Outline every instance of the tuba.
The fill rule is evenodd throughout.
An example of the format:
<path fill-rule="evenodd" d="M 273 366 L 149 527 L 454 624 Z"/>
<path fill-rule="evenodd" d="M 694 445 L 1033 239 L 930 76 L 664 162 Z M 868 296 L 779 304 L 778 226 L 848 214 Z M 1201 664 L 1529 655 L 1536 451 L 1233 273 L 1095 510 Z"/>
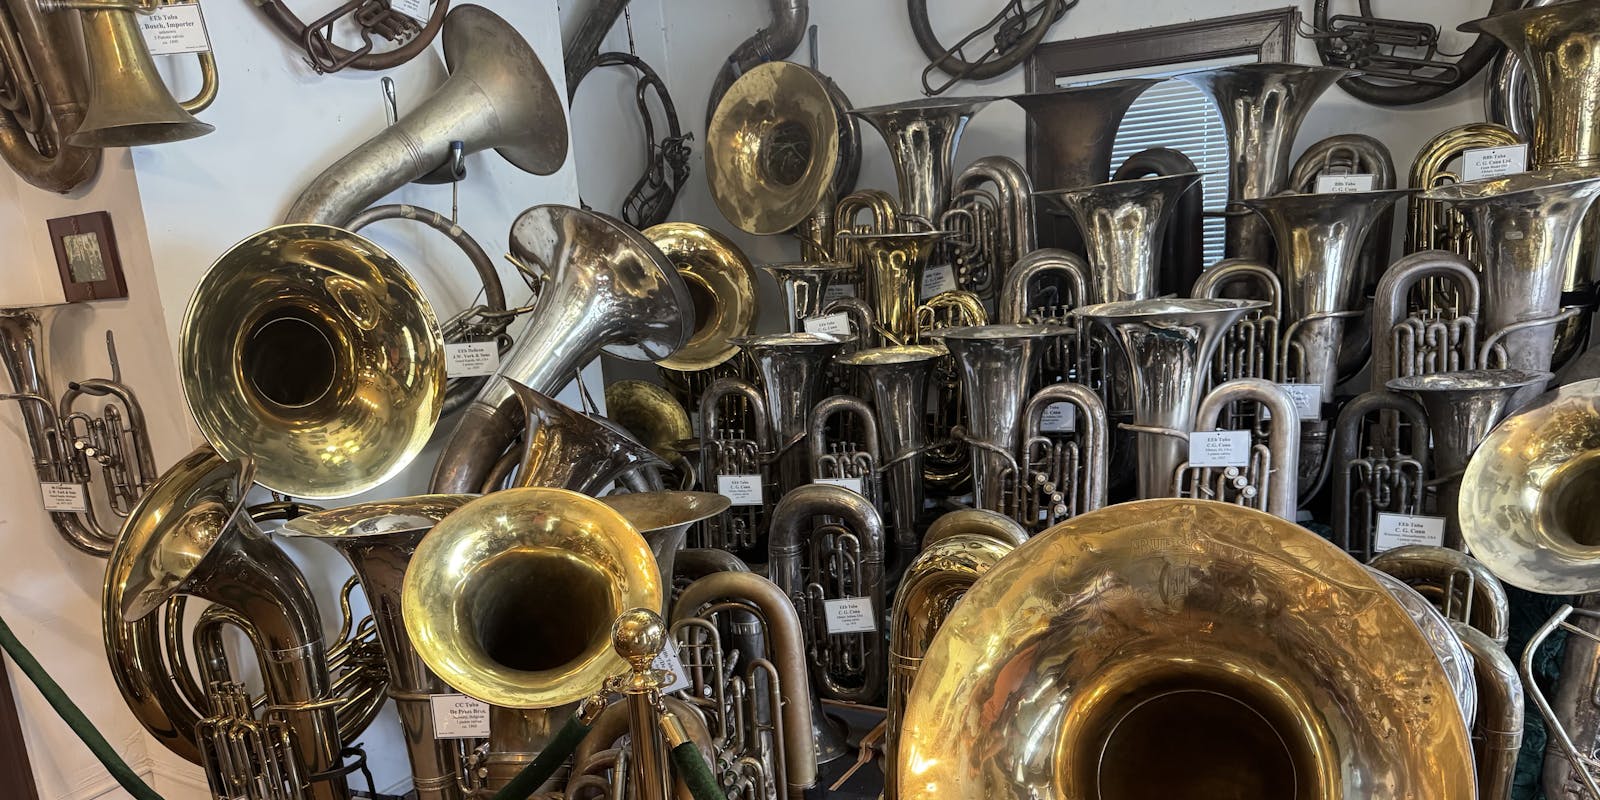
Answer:
<path fill-rule="evenodd" d="M 179 755 L 210 764 L 226 761 L 225 744 L 203 734 L 228 717 L 217 692 L 232 683 L 218 641 L 202 633 L 228 623 L 245 630 L 258 658 L 273 718 L 287 730 L 289 748 L 283 754 L 288 765 L 250 760 L 239 766 L 259 775 L 299 773 L 308 785 L 289 787 L 293 798 L 306 791 L 313 800 L 340 800 L 349 796 L 338 769 L 342 744 L 360 733 L 384 699 L 381 682 L 360 694 L 342 695 L 330 672 L 336 649 L 324 640 L 316 604 L 300 571 L 249 518 L 243 499 L 252 486 L 251 461 L 226 461 L 208 447 L 199 448 L 170 468 L 139 501 L 110 556 L 104 589 L 102 622 L 112 673 L 135 715 L 156 738 Z M 153 616 L 166 604 L 168 637 L 181 636 L 181 613 L 168 602 L 187 595 L 217 604 L 203 614 L 196 632 L 209 682 L 202 693 L 176 652 L 172 672 L 161 663 L 162 633 Z M 221 796 L 233 796 L 233 786 L 213 785 Z"/>
<path fill-rule="evenodd" d="M 304 498 L 339 498 L 371 489 L 398 473 L 425 445 L 439 416 L 445 390 L 444 346 L 438 323 L 420 288 L 398 262 L 364 237 L 322 224 L 294 224 L 266 229 L 235 245 L 212 265 L 192 294 L 180 331 L 183 390 L 196 425 L 223 458 L 252 457 L 258 465 L 255 479 L 273 491 Z"/>
<path fill-rule="evenodd" d="M 684 547 L 690 527 L 722 514 L 730 507 L 730 500 L 721 494 L 693 491 L 650 491 L 613 494 L 599 500 L 619 513 L 635 527 L 648 544 L 663 578 L 662 608 L 671 608 L 671 584 L 664 578 L 674 574 L 677 555 Z"/>
<path fill-rule="evenodd" d="M 658 360 L 658 365 L 664 369 L 692 372 L 711 369 L 726 362 L 738 353 L 738 348 L 728 343 L 729 338 L 750 334 L 756 311 L 756 282 L 753 267 L 740 249 L 730 240 L 711 229 L 690 223 L 672 222 L 649 227 L 642 232 L 675 267 L 687 290 L 693 309 L 694 329 L 687 343 L 671 356 Z"/>
<path fill-rule="evenodd" d="M 1286 189 L 1291 176 L 1290 157 L 1296 135 L 1316 99 L 1351 71 L 1335 68 L 1279 63 L 1254 63 L 1220 67 L 1176 76 L 1210 96 L 1221 116 L 1229 145 L 1229 206 L 1245 201 L 1271 197 Z M 1265 261 L 1268 253 L 1268 233 L 1264 221 L 1245 213 L 1227 219 L 1227 256 Z"/>
<path fill-rule="evenodd" d="M 285 221 L 344 225 L 357 214 L 398 187 L 425 176 L 451 159 L 452 142 L 461 141 L 467 154 L 493 148 L 519 169 L 538 175 L 554 174 L 566 160 L 569 138 L 561 100 L 536 53 L 508 22 L 479 5 L 458 5 L 447 14 L 441 35 L 449 77 L 425 102 L 325 170 L 304 189 L 286 214 Z"/>
<path fill-rule="evenodd" d="M 950 260 L 959 287 L 978 295 L 990 307 L 1001 283 L 1018 261 L 1037 248 L 1032 182 L 1023 166 L 1010 157 L 991 155 L 978 158 L 957 174 L 952 183 L 949 207 L 937 222 L 936 228 L 953 232 Z"/>
<path fill-rule="evenodd" d="M 436 737 L 429 696 L 451 693 L 449 687 L 418 658 L 405 629 L 401 611 L 401 591 L 405 572 L 421 539 L 441 520 L 473 499 L 468 495 L 428 495 L 367 502 L 298 517 L 283 525 L 280 535 L 320 540 L 337 549 L 350 564 L 367 595 L 385 657 L 391 695 L 404 732 L 417 800 L 459 800 L 462 796 L 459 782 L 463 774 L 462 755 L 455 741 Z"/>
<path fill-rule="evenodd" d="M 84 488 L 82 511 L 50 511 L 52 523 L 67 542 L 87 554 L 103 557 L 108 555 L 116 539 L 116 530 L 157 475 L 142 409 L 130 387 L 123 383 L 112 335 L 107 331 L 107 349 L 113 377 L 72 381 L 57 402 L 49 385 L 48 330 L 55 309 L 45 308 L 0 309 L 0 365 L 8 377 L 13 391 L 0 399 L 17 401 L 38 481 L 42 484 L 70 484 Z M 81 397 L 109 397 L 98 413 L 74 409 Z M 97 507 L 107 508 L 117 520 L 114 526 L 103 525 L 97 514 Z M 104 500 L 88 496 L 87 485 L 92 482 L 103 488 Z"/>
<path fill-rule="evenodd" d="M 843 341 L 831 336 L 807 333 L 793 333 L 743 337 L 734 342 L 748 353 L 758 371 L 773 449 L 768 456 L 774 464 L 776 486 L 780 496 L 796 488 L 810 483 L 812 474 L 806 442 L 811 412 L 822 385 L 824 370 L 845 345 Z"/>
<path fill-rule="evenodd" d="M 1442 131 L 1424 144 L 1413 161 L 1409 176 L 1409 186 L 1416 190 L 1427 190 L 1460 182 L 1459 174 L 1448 171 L 1448 165 L 1463 156 L 1467 150 L 1514 145 L 1524 140 L 1518 135 L 1499 125 L 1483 123 L 1471 123 Z M 1476 254 L 1474 240 L 1460 211 L 1451 211 L 1445 203 L 1430 199 L 1425 194 L 1410 196 L 1408 207 L 1408 227 L 1404 248 L 1407 253 L 1436 249 L 1450 251 L 1472 259 Z"/>
<path fill-rule="evenodd" d="M 1012 483 L 1012 497 L 1008 511 L 1010 517 L 1029 531 L 1038 531 L 1081 513 L 1107 505 L 1110 437 L 1106 411 L 1099 395 L 1083 384 L 1063 382 L 1044 387 L 1029 397 L 1021 412 L 1021 429 L 1017 476 Z M 1046 416 L 1054 418 L 1046 431 Z"/>
<path fill-rule="evenodd" d="M 7 0 L 0 8 L 0 51 L 5 53 L 0 70 L 12 78 L 8 87 L 15 95 L 0 113 L 0 156 L 28 183 L 49 191 L 66 193 L 94 177 L 100 167 L 101 155 L 99 148 L 71 145 L 67 138 L 79 128 L 86 113 L 84 45 L 75 23 L 75 15 L 45 13 L 34 0 Z M 32 81 L 16 81 L 15 77 L 32 75 Z"/>
<path fill-rule="evenodd" d="M 847 285 L 853 278 L 855 271 L 853 264 L 837 262 L 802 262 L 763 264 L 761 269 L 776 281 L 786 302 L 787 329 L 789 333 L 805 332 L 804 320 L 822 314 L 829 290 L 836 285 Z M 748 327 L 735 336 L 742 336 L 752 334 Z"/>
<path fill-rule="evenodd" d="M 939 220 L 949 206 L 955 155 L 962 133 L 972 118 L 997 97 L 968 97 L 964 98 L 928 98 L 851 110 L 850 115 L 865 121 L 880 133 L 887 146 L 896 171 L 900 212 L 931 227 Z"/>
<path fill-rule="evenodd" d="M 1072 217 L 1085 242 L 1090 270 L 1089 301 L 1094 303 L 1149 299 L 1157 295 L 1163 239 L 1170 219 L 1180 199 L 1199 179 L 1198 172 L 1115 181 L 1074 188 L 1048 190 L 1037 194 Z"/>
<path fill-rule="evenodd" d="M 920 290 L 924 273 L 936 248 L 946 235 L 942 230 L 896 233 L 842 234 L 839 239 L 860 259 L 857 265 L 861 278 L 862 296 L 871 308 L 878 335 L 890 346 L 916 343 L 920 331 L 918 323 Z"/>
<path fill-rule="evenodd" d="M 1446 699 L 1455 693 L 1439 659 L 1405 609 L 1364 568 L 1313 533 L 1277 517 L 1220 503 L 1168 499 L 1117 505 L 1069 521 L 1033 538 L 976 580 L 933 638 L 911 690 L 894 758 L 898 798 L 1044 798 L 1182 796 L 1190 793 L 1247 798 L 1385 796 L 1474 797 L 1472 747 L 1463 717 Z"/>
<path fill-rule="evenodd" d="M 505 465 L 518 464 L 511 485 L 526 487 L 554 487 L 589 495 L 599 494 L 607 485 L 641 469 L 665 466 L 662 459 L 607 419 L 577 413 L 553 398 L 508 379 L 523 409 L 525 420 L 519 463 L 508 456 L 501 459 L 482 488 L 484 492 L 494 491 L 506 482 Z"/>
<path fill-rule="evenodd" d="M 433 491 L 452 493 L 478 491 L 515 438 L 520 416 L 512 380 L 542 394 L 553 395 L 569 382 L 581 367 L 603 352 L 630 360 L 654 360 L 675 354 L 691 337 L 693 325 L 687 287 L 672 264 L 640 233 L 606 216 L 565 206 L 548 205 L 529 208 L 513 222 L 511 250 L 522 262 L 540 265 L 543 282 L 515 347 L 502 359 L 501 367 L 464 411 L 435 466 L 432 482 Z"/>
<path fill-rule="evenodd" d="M 622 515 L 590 497 L 553 488 L 518 488 L 497 492 L 467 503 L 434 526 L 418 545 L 401 585 L 401 616 L 418 659 L 457 691 L 491 705 L 490 740 L 467 763 L 489 793 L 502 787 L 548 745 L 576 702 L 598 692 L 606 679 L 624 672 L 627 666 L 612 648 L 609 634 L 614 620 L 630 609 L 656 607 L 664 595 L 658 568 L 646 542 Z"/>
<path fill-rule="evenodd" d="M 1217 430 L 1229 406 L 1242 402 L 1256 403 L 1270 415 L 1265 437 L 1252 430 L 1252 439 L 1266 439 L 1252 442 L 1248 462 L 1244 467 L 1192 467 L 1186 462 L 1179 467 L 1174 479 L 1175 496 L 1227 502 L 1260 510 L 1290 521 L 1296 521 L 1298 506 L 1299 427 L 1295 405 L 1286 392 L 1271 382 L 1255 378 L 1243 378 L 1222 383 L 1207 393 L 1198 406 L 1194 431 Z"/>
<path fill-rule="evenodd" d="M 1027 382 L 1047 338 L 1064 335 L 1069 331 L 1059 326 L 1022 324 L 944 328 L 935 334 L 957 362 L 967 412 L 965 428 L 952 437 L 969 444 L 975 506 L 996 511 L 1007 511 L 1007 490 L 1023 479 L 1018 461 L 1023 406 L 1027 399 Z"/>
<path fill-rule="evenodd" d="M 769 476 L 768 460 L 775 449 L 765 397 L 753 384 L 734 378 L 719 378 L 712 382 L 700 400 L 700 475 L 702 486 L 722 490 L 722 477 L 740 478 L 754 482 L 760 489 L 755 502 L 744 502 L 730 509 L 728 514 L 707 525 L 695 546 L 741 553 L 759 550 L 768 530 L 768 505 L 765 501 L 776 488 Z M 748 428 L 737 426 L 732 420 L 743 422 Z M 741 408 L 746 413 L 732 413 Z"/>

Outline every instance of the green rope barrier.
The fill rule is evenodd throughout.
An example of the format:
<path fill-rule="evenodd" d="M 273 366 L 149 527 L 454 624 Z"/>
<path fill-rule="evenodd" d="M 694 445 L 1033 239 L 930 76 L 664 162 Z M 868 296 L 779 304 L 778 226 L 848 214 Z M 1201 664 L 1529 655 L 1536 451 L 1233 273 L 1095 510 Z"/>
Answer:
<path fill-rule="evenodd" d="M 526 800 L 572 755 L 580 741 L 589 733 L 590 726 L 582 721 L 577 713 L 570 717 L 557 734 L 538 756 L 493 796 L 493 800 Z"/>
<path fill-rule="evenodd" d="M 685 742 L 672 748 L 670 756 L 695 800 L 723 800 L 727 796 L 721 792 L 704 758 L 697 747 L 691 742 Z"/>
<path fill-rule="evenodd" d="M 0 649 L 4 650 L 37 688 L 60 717 L 105 767 L 118 783 L 137 800 L 165 800 L 139 778 L 135 771 L 127 764 L 40 664 L 16 637 L 4 620 L 0 617 Z"/>

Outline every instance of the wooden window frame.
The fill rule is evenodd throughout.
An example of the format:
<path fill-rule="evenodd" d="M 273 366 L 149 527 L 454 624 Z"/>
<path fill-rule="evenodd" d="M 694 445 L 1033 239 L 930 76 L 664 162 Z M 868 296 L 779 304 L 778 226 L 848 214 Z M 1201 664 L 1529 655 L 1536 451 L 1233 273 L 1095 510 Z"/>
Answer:
<path fill-rule="evenodd" d="M 1026 62 L 1026 88 L 1029 93 L 1055 89 L 1060 78 L 1250 55 L 1263 62 L 1291 61 L 1299 12 L 1295 6 L 1278 9 L 1040 44 Z M 1029 173 L 1040 159 L 1032 125 L 1028 125 L 1026 148 Z"/>

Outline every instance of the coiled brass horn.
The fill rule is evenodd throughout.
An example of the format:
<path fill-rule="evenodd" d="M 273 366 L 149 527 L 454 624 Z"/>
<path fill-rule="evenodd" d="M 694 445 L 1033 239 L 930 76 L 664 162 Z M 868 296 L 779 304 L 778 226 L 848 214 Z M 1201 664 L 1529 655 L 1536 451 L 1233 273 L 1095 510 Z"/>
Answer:
<path fill-rule="evenodd" d="M 390 479 L 421 450 L 437 421 L 445 391 L 443 339 L 432 311 L 419 286 L 391 256 L 359 235 L 326 225 L 306 224 L 269 228 L 234 246 L 213 264 L 193 293 L 180 333 L 183 389 L 196 425 L 223 457 L 257 459 L 257 480 L 272 490 L 302 498 L 334 498 L 359 493 Z"/>
<path fill-rule="evenodd" d="M 45 14 L 33 0 L 7 0 L 0 10 L 0 71 L 8 76 L 4 107 L 0 109 L 0 154 L 26 182 L 48 191 L 67 192 L 95 176 L 102 157 L 98 148 L 72 146 L 67 139 L 80 126 L 86 111 L 86 88 L 84 83 L 83 44 L 71 14 Z"/>
<path fill-rule="evenodd" d="M 560 98 L 536 53 L 508 22 L 481 6 L 459 5 L 447 14 L 441 36 L 449 77 L 424 103 L 324 170 L 301 193 L 287 213 L 284 221 L 342 225 L 391 191 L 436 169 L 449 158 L 452 141 L 463 141 L 466 154 L 493 148 L 519 169 L 538 175 L 554 174 L 566 160 L 569 136 Z"/>
<path fill-rule="evenodd" d="M 1307 529 L 1261 512 L 1205 501 L 1157 500 L 1122 504 L 1080 516 L 1033 538 L 978 578 L 933 639 L 913 685 L 895 758 L 899 798 L 1119 798 L 1196 796 L 1248 799 L 1430 796 L 1462 800 L 1476 796 L 1468 731 L 1440 662 L 1407 613 L 1362 566 Z"/>

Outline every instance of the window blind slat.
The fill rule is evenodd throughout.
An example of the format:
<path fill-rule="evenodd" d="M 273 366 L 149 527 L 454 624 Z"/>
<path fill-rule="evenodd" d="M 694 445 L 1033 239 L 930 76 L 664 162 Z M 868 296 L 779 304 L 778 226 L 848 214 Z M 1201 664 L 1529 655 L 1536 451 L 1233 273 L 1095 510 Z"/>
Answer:
<path fill-rule="evenodd" d="M 1138 151 L 1153 147 L 1166 147 L 1180 151 L 1191 160 L 1202 174 L 1202 194 L 1207 210 L 1220 210 L 1226 202 L 1228 190 L 1228 147 L 1220 116 L 1208 97 L 1189 84 L 1175 80 L 1168 80 L 1149 89 L 1132 104 L 1124 118 L 1113 145 L 1113 169 Z M 1204 221 L 1204 263 L 1211 264 L 1223 258 L 1224 219 L 1207 217 Z"/>

